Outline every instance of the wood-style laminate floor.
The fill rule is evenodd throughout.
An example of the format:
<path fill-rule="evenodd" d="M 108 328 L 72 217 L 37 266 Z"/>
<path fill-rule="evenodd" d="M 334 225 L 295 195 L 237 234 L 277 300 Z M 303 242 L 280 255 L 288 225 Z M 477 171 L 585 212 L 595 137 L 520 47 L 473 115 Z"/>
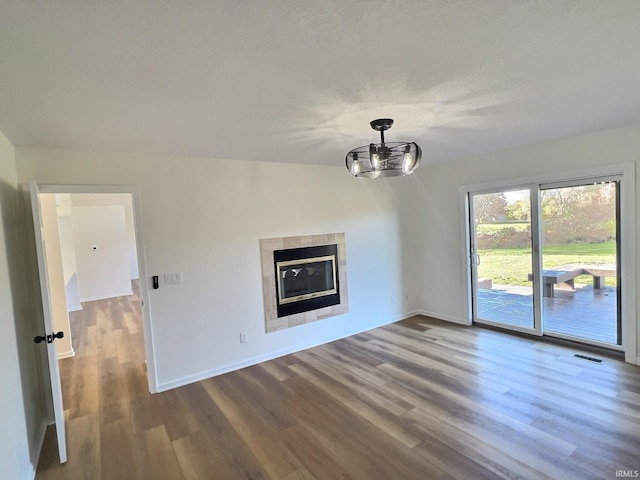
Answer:
<path fill-rule="evenodd" d="M 57 464 L 54 431 L 48 431 L 37 473 L 37 479 L 146 479 L 271 479 L 294 480 L 347 479 L 422 480 L 434 478 L 455 479 L 613 479 L 640 469 L 640 369 L 606 357 L 601 365 L 575 358 L 571 349 L 481 328 L 463 327 L 419 316 L 338 341 L 156 395 L 147 392 L 141 328 L 136 296 L 111 300 L 86 303 L 83 311 L 72 319 L 77 357 L 61 361 L 66 414 L 69 461 L 64 465 Z"/>

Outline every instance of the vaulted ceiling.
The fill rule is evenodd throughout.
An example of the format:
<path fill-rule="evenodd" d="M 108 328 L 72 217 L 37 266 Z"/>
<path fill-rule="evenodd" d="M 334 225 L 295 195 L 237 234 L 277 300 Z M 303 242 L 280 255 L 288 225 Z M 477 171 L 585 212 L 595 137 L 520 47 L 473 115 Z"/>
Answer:
<path fill-rule="evenodd" d="M 437 162 L 604 128 L 640 120 L 640 2 L 636 0 L 597 1 L 375 0 L 147 0 L 67 1 L 3 0 L 0 4 L 0 128 L 14 145 L 334 165 L 342 165 L 346 151 L 379 138 L 368 126 L 371 119 L 391 116 L 396 122 L 386 139 L 418 141 L 424 149 L 423 162 Z"/>

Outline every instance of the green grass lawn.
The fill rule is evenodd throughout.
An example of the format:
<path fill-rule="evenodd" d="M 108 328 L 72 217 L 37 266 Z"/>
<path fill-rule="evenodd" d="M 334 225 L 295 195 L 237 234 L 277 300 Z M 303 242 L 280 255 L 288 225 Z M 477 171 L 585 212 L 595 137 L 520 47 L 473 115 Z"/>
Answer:
<path fill-rule="evenodd" d="M 487 249 L 479 250 L 480 262 L 478 273 L 480 278 L 491 278 L 495 284 L 501 284 L 525 286 L 532 284 L 527 279 L 528 274 L 532 271 L 531 262 L 531 248 L 514 248 L 512 249 Z M 543 247 L 543 268 L 547 269 L 567 264 L 615 264 L 616 258 L 616 245 L 614 241 L 592 244 L 568 244 Z M 593 277 L 586 275 L 575 278 L 576 283 L 587 284 L 591 283 Z M 615 286 L 615 278 L 606 278 L 606 285 Z"/>

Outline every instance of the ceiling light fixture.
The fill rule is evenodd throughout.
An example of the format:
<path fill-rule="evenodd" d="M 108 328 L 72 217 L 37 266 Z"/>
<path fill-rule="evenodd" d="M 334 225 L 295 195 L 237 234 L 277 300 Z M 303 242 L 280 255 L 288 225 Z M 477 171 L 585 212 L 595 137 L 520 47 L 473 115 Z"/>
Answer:
<path fill-rule="evenodd" d="M 378 144 L 373 143 L 351 150 L 346 156 L 345 160 L 347 169 L 354 177 L 377 178 L 407 175 L 413 173 L 418 166 L 420 162 L 422 152 L 420 147 L 414 142 L 405 143 L 399 142 L 385 143 L 384 132 L 393 126 L 393 119 L 374 119 L 370 124 L 373 129 L 380 132 L 381 140 Z"/>

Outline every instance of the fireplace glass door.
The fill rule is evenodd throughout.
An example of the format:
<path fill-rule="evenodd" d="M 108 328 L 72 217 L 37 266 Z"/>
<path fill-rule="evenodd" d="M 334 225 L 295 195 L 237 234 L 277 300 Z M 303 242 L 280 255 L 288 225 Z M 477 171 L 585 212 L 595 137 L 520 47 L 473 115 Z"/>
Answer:
<path fill-rule="evenodd" d="M 335 256 L 324 256 L 303 260 L 305 261 L 294 260 L 282 262 L 277 262 L 278 280 L 278 298 L 280 305 L 307 299 L 336 293 L 336 283 Z"/>
<path fill-rule="evenodd" d="M 281 317 L 340 304 L 337 244 L 317 246 L 287 249 L 274 251 L 274 263 L 276 286 L 276 294 L 278 317 Z"/>

